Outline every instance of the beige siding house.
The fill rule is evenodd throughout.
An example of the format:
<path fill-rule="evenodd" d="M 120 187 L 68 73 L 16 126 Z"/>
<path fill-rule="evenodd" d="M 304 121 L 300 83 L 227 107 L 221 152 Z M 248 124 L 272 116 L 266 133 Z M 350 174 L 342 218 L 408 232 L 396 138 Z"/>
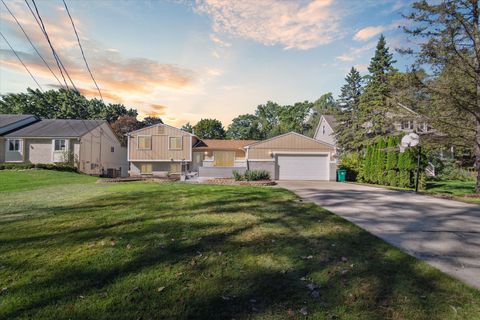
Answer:
<path fill-rule="evenodd" d="M 269 171 L 271 176 L 276 180 L 336 180 L 336 168 L 335 149 L 332 145 L 305 136 L 294 132 L 290 132 L 267 140 L 254 143 L 246 146 L 248 163 L 248 169 L 253 170 L 263 169 Z"/>
<path fill-rule="evenodd" d="M 159 124 L 135 131 L 128 134 L 128 159 L 130 163 L 130 168 L 129 172 L 131 176 L 162 176 L 195 174 L 200 177 L 211 178 L 225 178 L 232 177 L 234 171 L 243 172 L 248 169 L 264 169 L 269 171 L 272 178 L 283 180 L 334 180 L 336 171 L 335 149 L 332 145 L 292 132 L 263 141 L 241 140 L 220 140 L 200 139 L 194 135 L 164 124 Z"/>
<path fill-rule="evenodd" d="M 147 175 L 166 176 L 170 174 L 179 174 L 182 170 L 182 166 L 188 166 L 192 160 L 192 147 L 198 140 L 198 138 L 189 133 L 165 124 L 158 124 L 153 126 L 145 128 L 132 132 L 127 135 L 128 140 L 128 160 L 130 164 L 129 174 L 132 176 Z"/>
<path fill-rule="evenodd" d="M 106 121 L 100 120 L 75 120 L 53 119 L 43 119 L 4 135 L 4 162 L 31 163 L 62 163 L 70 161 L 74 163 L 81 172 L 94 175 L 116 175 L 126 176 L 128 171 L 126 148 L 122 146 Z"/>

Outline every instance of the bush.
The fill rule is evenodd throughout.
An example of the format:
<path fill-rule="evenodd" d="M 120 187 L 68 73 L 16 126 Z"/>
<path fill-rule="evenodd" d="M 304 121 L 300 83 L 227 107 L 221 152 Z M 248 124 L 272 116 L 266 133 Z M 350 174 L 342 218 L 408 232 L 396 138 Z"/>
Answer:
<path fill-rule="evenodd" d="M 57 171 L 76 172 L 78 171 L 76 167 L 71 165 L 63 164 L 52 164 L 48 163 L 44 164 L 41 163 L 37 164 L 29 163 L 1 163 L 0 166 L 0 170 L 17 170 L 36 169 L 53 170 Z"/>
<path fill-rule="evenodd" d="M 343 155 L 340 161 L 339 169 L 343 169 L 347 170 L 347 175 L 346 177 L 347 181 L 357 181 L 357 178 L 362 170 L 361 165 L 361 158 L 359 154 L 357 153 L 353 153 L 349 154 Z"/>
<path fill-rule="evenodd" d="M 437 180 L 454 180 L 467 181 L 471 181 L 475 180 L 475 179 L 474 175 L 470 172 L 460 167 L 453 162 L 445 162 L 440 174 L 434 179 Z"/>
<path fill-rule="evenodd" d="M 394 170 L 389 170 L 386 177 L 386 184 L 391 186 L 396 187 L 398 184 L 398 173 Z"/>
<path fill-rule="evenodd" d="M 264 170 L 246 170 L 244 174 L 241 173 L 235 170 L 233 172 L 234 179 L 237 181 L 255 181 L 270 180 L 270 175 L 268 171 Z"/>
<path fill-rule="evenodd" d="M 246 181 L 251 181 L 270 180 L 270 174 L 268 171 L 264 170 L 247 170 L 244 175 Z"/>
<path fill-rule="evenodd" d="M 244 179 L 244 175 L 238 171 L 236 170 L 235 170 L 232 172 L 234 177 L 235 181 L 243 181 Z"/>

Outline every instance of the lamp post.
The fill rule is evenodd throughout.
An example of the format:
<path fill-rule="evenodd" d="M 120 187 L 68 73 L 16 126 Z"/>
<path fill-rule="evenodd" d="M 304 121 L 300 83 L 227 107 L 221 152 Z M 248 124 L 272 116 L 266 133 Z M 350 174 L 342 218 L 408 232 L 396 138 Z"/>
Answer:
<path fill-rule="evenodd" d="M 416 194 L 418 192 L 419 178 L 420 169 L 421 153 L 420 138 L 418 134 L 412 132 L 406 135 L 402 138 L 400 148 L 400 152 L 404 152 L 406 148 L 411 147 L 417 146 L 418 144 L 417 165 L 416 171 L 415 190 Z"/>

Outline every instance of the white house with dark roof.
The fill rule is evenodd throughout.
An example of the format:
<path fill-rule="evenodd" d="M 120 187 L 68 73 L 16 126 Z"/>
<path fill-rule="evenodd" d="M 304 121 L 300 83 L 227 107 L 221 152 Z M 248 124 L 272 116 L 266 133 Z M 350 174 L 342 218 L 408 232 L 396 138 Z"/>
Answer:
<path fill-rule="evenodd" d="M 106 121 L 102 120 L 37 119 L 39 120 L 3 135 L 4 143 L 3 162 L 23 163 L 63 163 L 71 159 L 81 172 L 94 175 L 116 175 L 126 176 L 128 172 L 127 150 L 122 145 Z"/>
<path fill-rule="evenodd" d="M 0 163 L 5 161 L 5 140 L 3 136 L 13 131 L 26 126 L 35 122 L 41 120 L 35 116 L 31 115 L 4 114 L 0 114 Z"/>

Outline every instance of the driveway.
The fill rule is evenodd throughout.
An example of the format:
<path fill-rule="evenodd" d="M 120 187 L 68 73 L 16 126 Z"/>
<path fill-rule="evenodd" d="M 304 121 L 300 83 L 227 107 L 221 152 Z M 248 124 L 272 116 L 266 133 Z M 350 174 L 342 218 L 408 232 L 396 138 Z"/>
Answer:
<path fill-rule="evenodd" d="M 325 208 L 339 215 L 412 255 L 426 261 L 433 266 L 459 279 L 472 286 L 480 289 L 480 206 L 419 195 L 412 193 L 352 184 L 331 182 L 281 181 L 279 186 L 289 189 L 308 201 L 312 201 Z"/>

